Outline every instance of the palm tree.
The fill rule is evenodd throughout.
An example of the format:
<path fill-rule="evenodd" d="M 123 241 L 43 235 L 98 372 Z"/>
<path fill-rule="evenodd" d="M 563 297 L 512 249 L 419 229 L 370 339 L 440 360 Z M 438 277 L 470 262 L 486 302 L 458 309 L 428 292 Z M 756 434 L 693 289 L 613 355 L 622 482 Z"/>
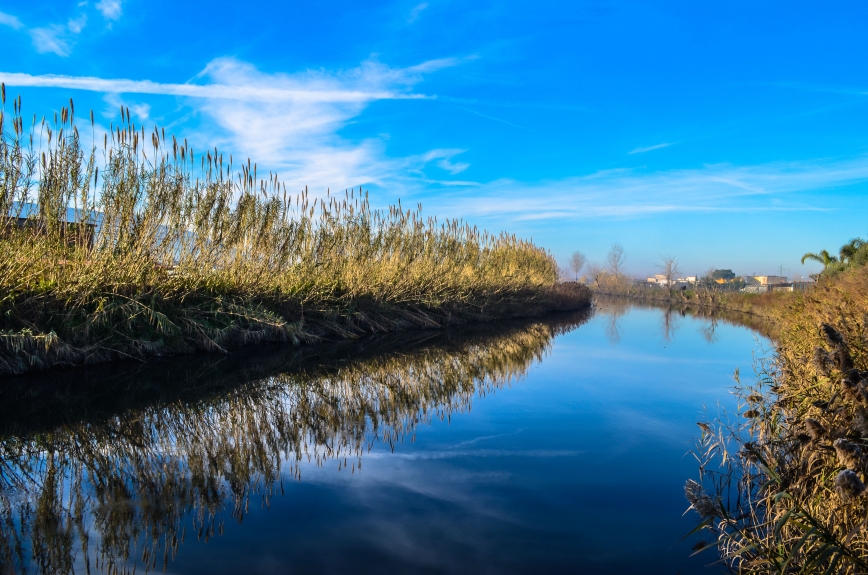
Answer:
<path fill-rule="evenodd" d="M 841 247 L 839 253 L 841 262 L 850 263 L 851 260 L 862 246 L 865 245 L 865 241 L 860 238 L 855 238 Z"/>
<path fill-rule="evenodd" d="M 816 261 L 824 265 L 825 268 L 832 264 L 838 262 L 838 258 L 831 255 L 827 250 L 823 250 L 817 253 L 808 253 L 804 254 L 801 260 L 801 263 L 804 264 L 806 260 L 811 260 Z"/>

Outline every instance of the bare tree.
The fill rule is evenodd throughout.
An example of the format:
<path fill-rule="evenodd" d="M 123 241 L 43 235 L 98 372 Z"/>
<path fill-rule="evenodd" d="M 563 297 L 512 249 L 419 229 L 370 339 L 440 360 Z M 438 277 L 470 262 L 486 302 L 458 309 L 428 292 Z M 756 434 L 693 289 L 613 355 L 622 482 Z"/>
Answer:
<path fill-rule="evenodd" d="M 705 286 L 706 290 L 710 291 L 714 289 L 715 285 L 715 281 L 713 275 L 716 270 L 716 266 L 711 266 L 705 273 L 702 284 L 706 285 Z"/>
<path fill-rule="evenodd" d="M 568 262 L 568 265 L 570 269 L 575 275 L 576 282 L 578 279 L 578 275 L 581 270 L 585 265 L 587 261 L 586 257 L 582 252 L 576 251 L 572 253 Z"/>
<path fill-rule="evenodd" d="M 621 271 L 626 258 L 623 247 L 618 243 L 613 244 L 608 253 L 606 262 L 606 267 L 611 274 L 616 277 L 620 277 L 622 272 Z"/>
<path fill-rule="evenodd" d="M 660 269 L 661 273 L 666 279 L 667 287 L 671 289 L 674 280 L 681 272 L 678 266 L 677 257 L 665 255 L 667 256 L 660 255 L 660 262 L 657 267 Z"/>
<path fill-rule="evenodd" d="M 593 283 L 597 283 L 600 277 L 604 273 L 604 268 L 599 264 L 595 262 L 591 262 L 586 265 L 586 273 Z"/>

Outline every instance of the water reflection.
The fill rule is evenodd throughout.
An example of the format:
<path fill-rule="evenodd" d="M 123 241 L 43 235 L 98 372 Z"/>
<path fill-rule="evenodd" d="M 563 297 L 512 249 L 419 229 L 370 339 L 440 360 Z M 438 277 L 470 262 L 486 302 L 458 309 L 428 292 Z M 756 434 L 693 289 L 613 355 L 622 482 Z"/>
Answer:
<path fill-rule="evenodd" d="M 140 569 L 166 569 L 188 538 L 207 540 L 221 534 L 227 521 L 242 522 L 252 505 L 268 505 L 275 494 L 283 491 L 282 477 L 301 478 L 302 463 L 334 461 L 351 473 L 362 467 L 364 455 L 376 441 L 391 445 L 412 438 L 417 425 L 469 410 L 474 397 L 488 395 L 524 375 L 529 366 L 543 357 L 555 336 L 588 320 L 585 313 L 530 323 L 498 325 L 496 334 L 484 331 L 374 338 L 362 342 L 298 350 L 281 347 L 265 347 L 227 357 L 180 358 L 134 369 L 113 367 L 38 378 L 20 378 L 7 382 L 0 393 L 0 573 L 33 570 L 39 573 L 103 572 L 122 573 Z"/>
<path fill-rule="evenodd" d="M 774 326 L 761 317 L 746 313 L 686 304 L 672 304 L 650 300 L 646 301 L 636 301 L 620 297 L 596 296 L 596 313 L 606 316 L 606 337 L 613 346 L 620 342 L 622 332 L 618 322 L 633 309 L 654 309 L 660 311 L 660 333 L 662 341 L 669 343 L 673 341 L 681 326 L 680 318 L 688 316 L 701 321 L 698 331 L 704 340 L 710 344 L 718 341 L 717 330 L 720 325 L 739 326 L 746 326 L 767 337 L 774 338 Z"/>

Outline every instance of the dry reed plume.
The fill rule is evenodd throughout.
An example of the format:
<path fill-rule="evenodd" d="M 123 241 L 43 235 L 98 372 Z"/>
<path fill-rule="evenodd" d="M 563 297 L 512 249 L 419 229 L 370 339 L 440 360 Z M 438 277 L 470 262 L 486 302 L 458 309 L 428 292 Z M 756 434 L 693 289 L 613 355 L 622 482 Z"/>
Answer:
<path fill-rule="evenodd" d="M 692 482 L 687 493 L 692 505 L 705 517 L 698 530 L 710 533 L 725 562 L 739 573 L 868 573 L 868 499 L 865 486 L 868 458 L 868 267 L 855 267 L 823 280 L 817 287 L 775 309 L 779 343 L 774 357 L 760 363 L 758 385 L 740 387 L 741 415 L 730 423 L 719 422 L 704 433 L 698 454 L 706 490 L 700 492 Z"/>
<path fill-rule="evenodd" d="M 383 211 L 374 209 L 360 189 L 321 199 L 289 194 L 275 173 L 260 178 L 256 164 L 235 162 L 215 149 L 196 152 L 183 140 L 132 123 L 128 110 L 121 109 L 122 122 L 89 149 L 83 143 L 72 102 L 51 120 L 38 122 L 25 134 L 19 97 L 13 103 L 12 131 L 4 132 L 0 122 L 0 213 L 8 215 L 0 231 L 0 374 L 18 373 L 60 364 L 84 364 L 126 357 L 143 357 L 197 350 L 218 351 L 249 342 L 311 340 L 323 335 L 352 337 L 360 333 L 415 327 L 436 327 L 473 318 L 484 320 L 587 306 L 591 297 L 582 287 L 557 286 L 558 266 L 548 252 L 510 234 L 491 235 L 455 219 L 443 222 L 397 204 Z"/>

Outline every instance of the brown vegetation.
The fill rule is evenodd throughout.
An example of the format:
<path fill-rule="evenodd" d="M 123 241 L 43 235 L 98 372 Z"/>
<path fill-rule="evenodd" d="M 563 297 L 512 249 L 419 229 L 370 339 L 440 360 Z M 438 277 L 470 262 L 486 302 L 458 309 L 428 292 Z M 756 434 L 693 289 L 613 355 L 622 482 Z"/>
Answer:
<path fill-rule="evenodd" d="M 590 304 L 590 293 L 581 286 L 557 286 L 558 266 L 549 252 L 510 234 L 491 235 L 460 221 L 441 221 L 397 204 L 383 211 L 372 208 L 365 193 L 352 191 L 322 198 L 289 194 L 275 173 L 262 178 L 250 160 L 240 166 L 214 149 L 195 154 L 190 146 L 158 129 L 134 125 L 122 109 L 123 125 L 111 129 L 99 146 L 86 150 L 74 119 L 72 101 L 53 121 L 35 125 L 31 135 L 24 134 L 19 97 L 14 104 L 13 133 L 0 137 L 0 214 L 26 225 L 5 225 L 0 246 L 0 374 L 13 374 L 58 365 L 80 365 L 122 358 L 140 358 L 201 350 L 224 352 L 231 346 L 268 341 L 312 341 L 322 337 L 343 337 L 415 327 L 432 328 L 468 321 L 481 321 L 583 307 Z"/>
<path fill-rule="evenodd" d="M 825 279 L 813 290 L 787 298 L 783 303 L 771 293 L 779 335 L 776 356 L 758 364 L 759 381 L 754 385 L 741 386 L 742 412 L 729 422 L 719 421 L 703 436 L 698 453 L 705 489 L 689 482 L 686 492 L 694 508 L 704 517 L 699 529 L 710 531 L 726 563 L 742 573 L 865 573 L 868 569 L 868 499 L 865 487 L 868 455 L 868 267 L 857 267 Z"/>

